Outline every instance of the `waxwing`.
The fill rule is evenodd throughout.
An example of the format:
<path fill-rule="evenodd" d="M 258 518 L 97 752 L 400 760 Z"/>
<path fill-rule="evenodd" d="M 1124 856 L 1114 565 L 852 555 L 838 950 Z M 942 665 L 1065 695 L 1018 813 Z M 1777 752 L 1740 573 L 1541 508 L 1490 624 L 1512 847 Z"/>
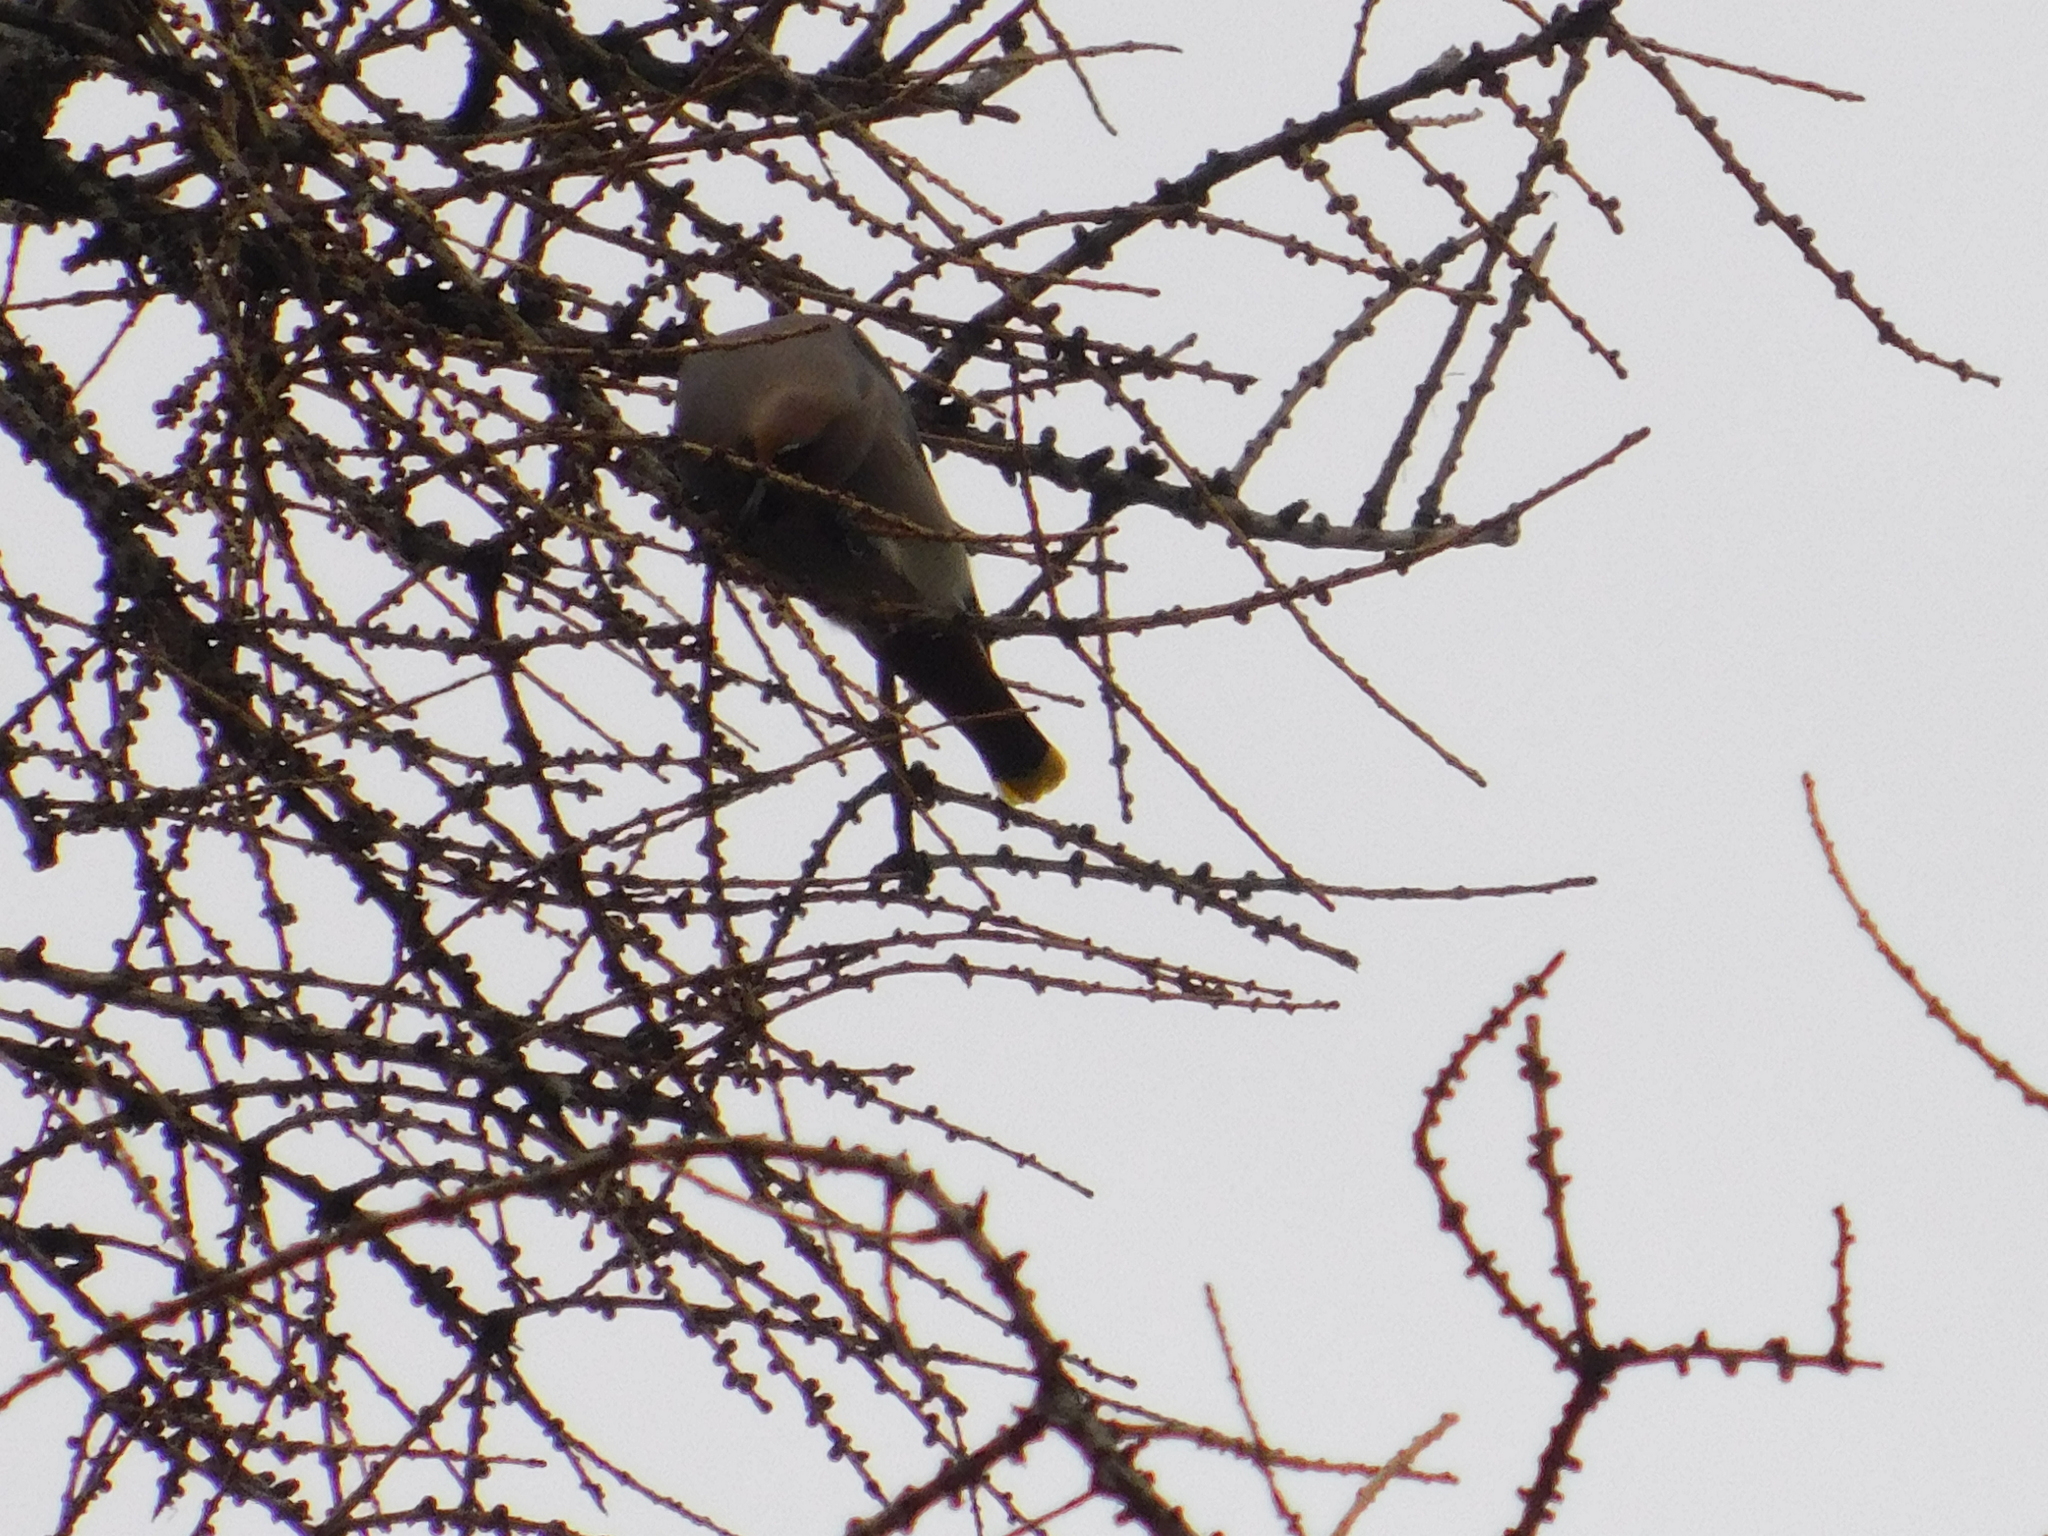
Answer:
<path fill-rule="evenodd" d="M 1006 800 L 1035 801 L 1063 781 L 1066 763 L 997 675 L 973 623 L 979 610 L 965 547 L 931 474 L 910 407 L 885 360 L 849 323 L 820 314 L 791 314 L 710 338 L 683 358 L 678 378 L 676 469 L 692 502 L 727 550 L 850 629 L 880 662 L 961 731 L 977 752 Z"/>

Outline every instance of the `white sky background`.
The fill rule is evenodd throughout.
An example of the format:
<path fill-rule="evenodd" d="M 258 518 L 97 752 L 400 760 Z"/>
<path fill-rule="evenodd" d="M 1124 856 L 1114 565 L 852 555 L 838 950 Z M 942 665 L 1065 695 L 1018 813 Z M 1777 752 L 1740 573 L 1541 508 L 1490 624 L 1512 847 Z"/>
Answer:
<path fill-rule="evenodd" d="M 1358 589 L 1324 617 L 1349 656 L 1492 781 L 1477 791 L 1343 692 L 1270 622 L 1126 648 L 1126 680 L 1277 845 L 1315 876 L 1370 885 L 1476 883 L 1596 873 L 1598 889 L 1504 904 L 1352 905 L 1319 927 L 1365 957 L 1357 976 L 1272 962 L 1265 973 L 1343 1001 L 1338 1013 L 1250 1019 L 935 988 L 830 1019 L 848 1059 L 917 1061 L 909 1098 L 1038 1153 L 1099 1191 L 1091 1202 L 956 1147 L 943 1166 L 955 1194 L 986 1184 L 1000 1240 L 1027 1249 L 1046 1316 L 1092 1359 L 1140 1378 L 1146 1401 L 1225 1424 L 1233 1414 L 1200 1289 L 1216 1285 L 1270 1438 L 1343 1459 L 1384 1456 L 1449 1408 L 1464 1421 L 1427 1459 L 1462 1485 L 1394 1490 L 1364 1528 L 1430 1535 L 1499 1530 L 1567 1385 L 1463 1270 L 1407 1149 L 1423 1086 L 1464 1033 L 1559 947 L 1571 952 L 1545 1013 L 1579 1246 L 1608 1336 L 1826 1348 L 1834 1204 L 1854 1218 L 1855 1351 L 1886 1366 L 1854 1377 L 1628 1373 L 1581 1440 L 1560 1533 L 2037 1532 L 2048 1527 L 2048 1125 L 1946 1040 L 1853 928 L 1805 828 L 1798 775 L 1810 770 L 1858 887 L 1928 982 L 1999 1049 L 2048 1077 L 2042 1019 L 2048 818 L 2039 789 L 2048 700 L 2041 197 L 2048 190 L 2037 110 L 2048 20 L 2036 5 L 1627 0 L 1637 32 L 1865 92 L 1859 107 L 1682 69 L 1752 167 L 1909 335 L 2006 379 L 1968 386 L 1884 348 L 1749 205 L 1669 107 L 1620 67 L 1597 72 L 1570 138 L 1578 167 L 1622 202 L 1623 240 L 1576 220 L 1548 271 L 1632 369 L 1617 385 L 1549 315 L 1519 346 L 1482 421 L 1457 514 L 1480 517 L 1648 423 L 1655 435 L 1619 466 L 1532 516 L 1516 549 L 1469 551 Z M 1106 138 L 1051 70 L 1017 104 L 1064 114 L 1072 137 L 1048 154 L 1033 125 L 1008 212 L 1122 196 L 1330 100 L 1353 14 L 1347 0 L 1294 0 L 1262 35 L 1233 0 L 1130 0 L 1058 12 L 1077 42 L 1132 36 L 1186 50 L 1103 62 L 1092 75 L 1121 136 Z M 1454 1109 L 1448 1137 L 1480 1237 L 1536 1276 L 1544 1261 L 1509 1048 L 1499 1046 Z M 1188 266 L 1156 307 L 1162 344 L 1192 329 L 1231 363 L 1265 330 L 1320 339 L 1338 319 L 1299 267 L 1251 289 Z M 1275 472 L 1338 519 L 1377 460 L 1377 430 L 1350 451 L 1342 401 L 1375 397 L 1370 346 L 1331 395 L 1330 447 Z M 1456 39 L 1510 35 L 1503 8 L 1384 4 L 1382 83 Z M 736 1472 L 713 1513 L 745 1528 L 809 1530 L 839 1505 Z M 1203 1529 L 1271 1529 L 1257 1481 L 1203 1473 L 1174 1485 Z M 614 1447 L 644 1465 L 729 1432 L 633 1400 Z M 1115 802 L 1084 726 L 1059 812 L 1112 826 Z M 610 1393 L 634 1366 L 594 1337 L 589 1388 Z M 1141 770 L 1150 818 L 1181 802 L 1161 770 Z M 1349 1494 L 1333 1484 L 1310 1497 L 1321 1536 Z M 1255 859 L 1211 832 L 1222 870 Z M 1171 820 L 1139 833 L 1172 847 Z"/>
<path fill-rule="evenodd" d="M 876 1025 L 876 1054 L 921 1063 L 910 1097 L 1038 1150 L 1100 1191 L 1089 1203 L 989 1168 L 998 1234 L 1026 1249 L 1048 1313 L 1089 1354 L 1141 1377 L 1149 1399 L 1224 1423 L 1233 1415 L 1199 1289 L 1216 1284 L 1272 1439 L 1333 1457 L 1383 1455 L 1449 1408 L 1464 1422 L 1429 1458 L 1463 1485 L 1392 1493 L 1376 1527 L 1423 1534 L 1499 1530 L 1568 1385 L 1462 1271 L 1406 1149 L 1424 1086 L 1456 1041 L 1557 947 L 1571 954 L 1545 1013 L 1579 1245 L 1609 1336 L 1826 1348 L 1834 1204 L 1854 1219 L 1855 1350 L 1886 1368 L 1847 1379 L 1631 1372 L 1582 1438 L 1560 1532 L 2036 1532 L 2048 1525 L 2047 1124 L 1945 1039 L 1856 931 L 1805 828 L 1798 775 L 1810 770 L 1858 886 L 1927 980 L 1998 1048 L 2040 1071 L 2048 824 L 2039 790 L 2044 732 L 2043 332 L 2038 81 L 2048 22 L 2030 5 L 1627 4 L 1637 32 L 1864 92 L 1858 107 L 1687 68 L 1683 77 L 1758 173 L 1910 335 L 2006 379 L 1967 386 L 1885 349 L 1747 203 L 1677 116 L 1621 69 L 1598 74 L 1570 135 L 1579 168 L 1623 202 L 1624 240 L 1576 228 L 1549 270 L 1632 369 L 1616 386 L 1549 315 L 1509 364 L 1474 453 L 1506 501 L 1646 422 L 1656 435 L 1617 469 L 1531 517 L 1519 548 L 1469 553 L 1354 597 L 1328 625 L 1378 684 L 1488 774 L 1485 792 L 1466 785 L 1279 645 L 1253 652 L 1242 631 L 1165 640 L 1139 691 L 1284 851 L 1325 877 L 1389 884 L 1598 874 L 1598 890 L 1502 905 L 1354 907 L 1325 925 L 1367 957 L 1361 975 L 1311 977 L 1344 1011 L 1276 1023 L 973 996 L 939 1035 L 923 1010 Z M 1322 102 L 1350 25 L 1347 4 L 1298 4 L 1252 48 L 1237 4 L 1119 5 L 1114 32 L 1184 47 L 1095 69 L 1118 140 L 1076 122 L 1077 146 L 1044 174 L 1071 189 L 1078 165 L 1125 191 Z M 1460 1105 L 1479 1236 L 1541 1274 L 1535 1196 L 1504 1047 Z M 1217 341 L 1253 325 L 1329 327 L 1285 282 L 1201 298 L 1156 329 Z M 1247 1475 L 1197 1525 L 1270 1529 L 1264 1491 Z M 1321 510 L 1345 516 L 1362 472 L 1338 441 Z M 1466 36 L 1437 9 L 1415 62 Z M 1326 1532 L 1347 1495 L 1329 1488 L 1316 1507 Z M 1086 765 L 1068 795 L 1109 795 Z M 1404 9 L 1388 5 L 1383 47 L 1394 52 Z"/>

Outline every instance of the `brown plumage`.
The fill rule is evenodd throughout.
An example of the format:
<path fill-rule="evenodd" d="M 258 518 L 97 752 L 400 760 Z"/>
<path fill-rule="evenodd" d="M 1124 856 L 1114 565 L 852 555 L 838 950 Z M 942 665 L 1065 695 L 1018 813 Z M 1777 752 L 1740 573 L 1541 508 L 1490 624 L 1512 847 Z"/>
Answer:
<path fill-rule="evenodd" d="M 1008 800 L 1030 802 L 1051 791 L 1065 776 L 1065 762 L 998 676 L 972 623 L 979 612 L 965 547 L 931 477 L 913 415 L 887 364 L 852 326 L 831 316 L 788 315 L 716 337 L 686 356 L 678 375 L 677 439 L 700 451 L 677 454 L 677 469 L 692 500 L 731 551 L 849 628 L 886 667 L 963 732 Z"/>

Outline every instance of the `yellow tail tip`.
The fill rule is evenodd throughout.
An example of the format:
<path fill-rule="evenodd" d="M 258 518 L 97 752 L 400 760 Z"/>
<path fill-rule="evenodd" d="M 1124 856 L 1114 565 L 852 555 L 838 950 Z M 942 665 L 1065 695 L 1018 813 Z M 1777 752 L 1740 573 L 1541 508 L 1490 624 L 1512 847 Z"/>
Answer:
<path fill-rule="evenodd" d="M 1067 766 L 1063 757 L 1056 748 L 1048 746 L 1046 754 L 1037 767 L 1024 776 L 999 780 L 996 786 L 1001 797 L 1007 804 L 1018 805 L 1034 802 L 1049 794 L 1063 782 L 1067 773 Z"/>

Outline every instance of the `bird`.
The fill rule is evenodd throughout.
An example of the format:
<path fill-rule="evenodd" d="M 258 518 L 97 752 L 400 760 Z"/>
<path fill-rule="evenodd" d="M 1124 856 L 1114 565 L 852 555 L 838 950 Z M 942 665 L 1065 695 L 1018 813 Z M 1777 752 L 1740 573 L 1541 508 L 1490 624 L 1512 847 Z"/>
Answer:
<path fill-rule="evenodd" d="M 930 470 L 912 411 L 886 360 L 853 325 L 835 316 L 802 311 L 716 335 L 686 353 L 678 369 L 673 466 L 686 496 L 724 550 L 850 630 L 879 663 L 956 727 L 979 755 L 1005 802 L 1024 805 L 1048 795 L 1066 776 L 1065 760 L 998 675 L 975 625 L 980 611 L 960 526 L 948 512 Z"/>

